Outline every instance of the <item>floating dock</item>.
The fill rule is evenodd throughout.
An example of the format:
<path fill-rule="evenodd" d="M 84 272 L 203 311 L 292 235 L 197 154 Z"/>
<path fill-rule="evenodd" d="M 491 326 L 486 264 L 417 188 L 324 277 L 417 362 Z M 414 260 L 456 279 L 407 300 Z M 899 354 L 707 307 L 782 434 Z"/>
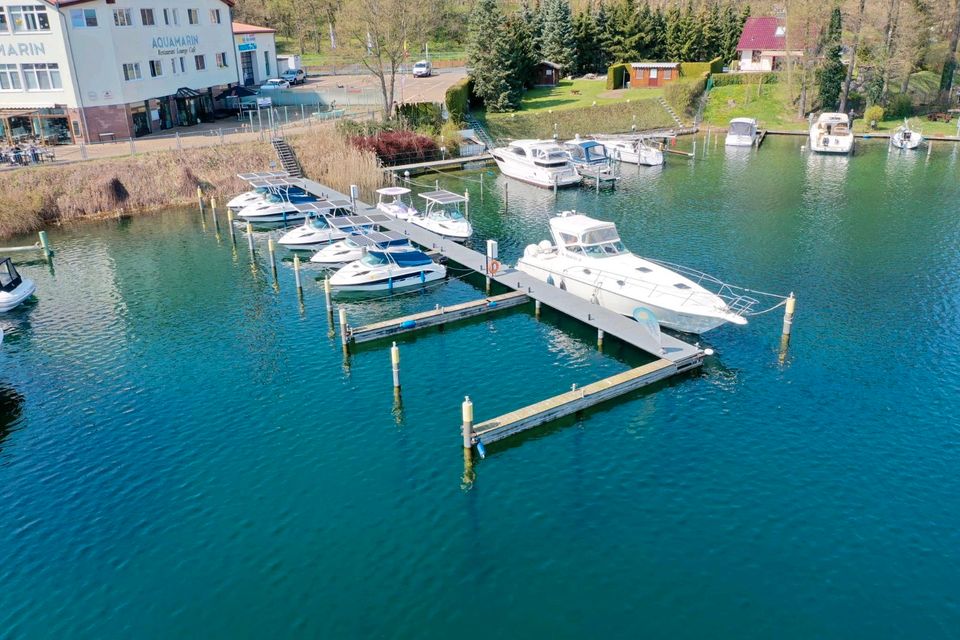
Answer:
<path fill-rule="evenodd" d="M 538 308 L 543 304 L 597 329 L 599 346 L 607 334 L 654 357 L 654 362 L 584 386 L 473 426 L 472 403 L 468 400 L 464 402 L 463 443 L 465 448 L 484 445 L 585 409 L 669 377 L 699 367 L 705 354 L 700 348 L 663 333 L 657 336 L 637 322 L 510 267 L 492 270 L 488 256 L 440 236 L 411 223 L 388 216 L 361 202 L 355 202 L 357 214 L 367 216 L 382 228 L 401 234 L 424 248 L 472 270 L 512 290 L 510 293 L 351 329 L 343 320 L 345 316 L 341 308 L 341 335 L 343 344 L 384 338 L 430 326 L 435 326 L 535 300 Z M 307 190 L 315 194 L 324 194 L 327 198 L 346 197 L 316 182 L 305 180 Z"/>
<path fill-rule="evenodd" d="M 410 175 L 416 175 L 420 173 L 435 169 L 458 169 L 468 164 L 479 163 L 484 163 L 493 161 L 492 156 L 486 152 L 485 153 L 472 156 L 462 157 L 453 157 L 441 160 L 412 163 L 402 165 L 388 166 L 383 167 L 384 171 L 390 173 L 397 173 L 401 175 L 406 171 L 410 171 Z"/>

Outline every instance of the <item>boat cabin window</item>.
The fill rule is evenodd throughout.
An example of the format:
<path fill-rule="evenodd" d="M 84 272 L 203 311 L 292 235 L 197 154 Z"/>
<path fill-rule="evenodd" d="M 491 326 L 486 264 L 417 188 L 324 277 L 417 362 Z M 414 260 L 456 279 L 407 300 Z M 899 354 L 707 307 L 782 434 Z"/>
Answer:
<path fill-rule="evenodd" d="M 566 153 L 560 149 L 546 150 L 541 149 L 536 151 L 535 162 L 537 165 L 549 167 L 556 166 L 562 166 L 566 165 L 568 161 L 568 157 Z"/>
<path fill-rule="evenodd" d="M 379 266 L 388 264 L 389 262 L 385 254 L 380 252 L 367 252 L 360 260 L 361 263 L 368 266 Z"/>
<path fill-rule="evenodd" d="M 608 227 L 603 227 L 585 232 L 582 237 L 582 244 L 594 244 L 611 241 L 619 241 L 620 239 L 617 231 L 615 227 L 612 226 Z"/>
<path fill-rule="evenodd" d="M 676 289 L 687 290 L 691 288 L 687 285 L 683 283 L 677 283 L 673 285 Z"/>
<path fill-rule="evenodd" d="M 605 149 L 602 145 L 594 145 L 585 149 L 586 157 L 588 161 L 601 160 L 607 158 L 606 154 Z"/>
<path fill-rule="evenodd" d="M 523 148 L 517 147 L 511 147 L 511 151 L 515 154 L 522 157 L 526 157 L 526 152 Z"/>
<path fill-rule="evenodd" d="M 16 288 L 21 282 L 21 277 L 12 263 L 9 259 L 5 259 L 0 264 L 0 289 L 6 291 L 10 291 Z"/>
<path fill-rule="evenodd" d="M 311 220 L 311 226 L 317 229 L 326 229 L 330 227 L 325 216 L 321 215 L 316 215 Z"/>
<path fill-rule="evenodd" d="M 578 240 L 576 236 L 560 232 L 559 235 L 561 239 L 565 245 L 570 246 L 577 244 Z"/>

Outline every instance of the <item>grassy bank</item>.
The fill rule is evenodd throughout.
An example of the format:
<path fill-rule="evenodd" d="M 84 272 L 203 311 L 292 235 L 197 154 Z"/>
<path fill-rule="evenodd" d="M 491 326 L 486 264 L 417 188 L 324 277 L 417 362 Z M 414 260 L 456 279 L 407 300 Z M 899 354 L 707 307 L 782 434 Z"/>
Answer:
<path fill-rule="evenodd" d="M 267 170 L 276 157 L 270 143 L 249 142 L 223 146 L 151 153 L 129 157 L 91 161 L 59 166 L 26 168 L 0 173 L 0 236 L 6 237 L 36 230 L 48 224 L 60 223 L 108 214 L 150 211 L 170 206 L 195 204 L 198 184 L 208 194 L 222 200 L 249 187 L 234 175 L 243 170 Z M 357 151 L 329 126 L 288 138 L 308 176 L 341 191 L 348 191 L 350 184 L 357 184 L 366 191 L 379 186 L 382 175 L 373 154 Z"/>
<path fill-rule="evenodd" d="M 575 134 L 614 133 L 630 132 L 635 124 L 637 131 L 670 127 L 675 124 L 668 114 L 655 99 L 646 99 L 593 106 L 555 110 L 542 109 L 512 113 L 486 114 L 485 119 L 488 130 L 494 138 L 520 139 L 525 138 L 551 138 L 556 132 L 561 140 L 573 138 Z"/>
<path fill-rule="evenodd" d="M 556 87 L 536 87 L 525 92 L 519 111 L 555 110 L 576 109 L 590 106 L 595 102 L 599 105 L 613 104 L 622 102 L 656 98 L 663 95 L 663 88 L 651 88 L 607 90 L 605 78 L 595 80 L 581 79 L 560 81 Z"/>
<path fill-rule="evenodd" d="M 781 84 L 768 84 L 764 85 L 745 84 L 716 87 L 711 90 L 703 116 L 704 123 L 714 126 L 727 127 L 731 118 L 742 117 L 756 118 L 762 128 L 780 130 L 806 130 L 808 126 L 806 119 L 796 117 L 796 111 L 790 104 L 787 85 Z"/>

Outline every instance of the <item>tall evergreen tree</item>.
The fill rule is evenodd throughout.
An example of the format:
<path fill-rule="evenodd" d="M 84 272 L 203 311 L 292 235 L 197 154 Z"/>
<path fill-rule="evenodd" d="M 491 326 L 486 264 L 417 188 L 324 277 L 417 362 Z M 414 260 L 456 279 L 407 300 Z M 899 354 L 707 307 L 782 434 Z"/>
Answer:
<path fill-rule="evenodd" d="M 575 49 L 573 25 L 570 7 L 568 0 L 548 0 L 545 9 L 541 52 L 544 59 L 548 60 L 560 65 L 564 74 L 573 72 L 576 53 Z"/>
<path fill-rule="evenodd" d="M 651 26 L 650 30 L 652 37 L 650 48 L 648 53 L 648 57 L 653 60 L 664 60 L 667 58 L 666 39 L 666 17 L 659 5 L 652 13 L 651 18 Z"/>
<path fill-rule="evenodd" d="M 597 47 L 598 51 L 597 60 L 597 73 L 606 73 L 607 69 L 612 62 L 611 49 L 609 38 L 610 21 L 605 1 L 600 0 L 598 4 L 594 20 L 597 36 Z"/>
<path fill-rule="evenodd" d="M 593 15 L 587 9 L 577 15 L 574 26 L 576 46 L 576 62 L 574 68 L 575 74 L 600 73 L 602 66 L 600 62 L 599 40 L 596 23 Z"/>
<path fill-rule="evenodd" d="M 664 49 L 665 57 L 672 61 L 683 61 L 683 57 L 685 33 L 685 26 L 683 20 L 683 15 L 678 4 L 674 4 L 668 10 L 665 15 L 665 30 Z"/>
<path fill-rule="evenodd" d="M 830 20 L 823 44 L 825 55 L 823 63 L 817 73 L 820 100 L 822 108 L 832 110 L 837 108 L 844 79 L 847 71 L 840 58 L 842 50 L 841 40 L 842 32 L 841 15 L 839 7 L 835 7 L 831 14 Z"/>
<path fill-rule="evenodd" d="M 514 62 L 504 16 L 495 0 L 478 0 L 471 14 L 468 27 L 467 50 L 468 60 L 474 85 L 474 93 L 483 100 L 490 111 L 504 111 L 513 109 L 519 101 L 516 85 L 518 78 L 512 65 Z"/>

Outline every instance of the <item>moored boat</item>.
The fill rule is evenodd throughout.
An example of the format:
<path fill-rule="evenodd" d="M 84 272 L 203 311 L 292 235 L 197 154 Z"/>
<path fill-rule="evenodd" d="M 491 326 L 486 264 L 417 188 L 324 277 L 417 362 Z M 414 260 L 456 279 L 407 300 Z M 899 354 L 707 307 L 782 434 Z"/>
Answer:
<path fill-rule="evenodd" d="M 347 264 L 362 258 L 364 247 L 387 251 L 407 252 L 414 249 L 407 238 L 397 232 L 389 231 L 380 232 L 376 231 L 362 231 L 350 235 L 342 240 L 333 243 L 319 250 L 310 260 L 311 262 L 332 267 Z"/>
<path fill-rule="evenodd" d="M 821 113 L 817 119 L 811 126 L 809 132 L 809 142 L 811 150 L 818 153 L 833 154 L 848 154 L 852 152 L 854 144 L 854 136 L 850 124 L 849 116 L 844 113 L 828 113 Z"/>
<path fill-rule="evenodd" d="M 909 150 L 918 148 L 923 141 L 923 137 L 921 132 L 912 130 L 907 119 L 904 119 L 904 123 L 895 130 L 890 139 L 890 144 L 899 149 L 905 149 Z"/>
<path fill-rule="evenodd" d="M 644 166 L 658 166 L 664 164 L 664 154 L 658 145 L 651 144 L 648 140 L 642 137 L 628 138 L 604 139 L 601 141 L 611 157 L 622 162 Z"/>
<path fill-rule="evenodd" d="M 361 258 L 342 267 L 330 277 L 330 286 L 341 291 L 391 291 L 395 289 L 420 285 L 445 278 L 446 267 L 433 261 L 429 256 L 419 250 L 413 248 L 401 251 L 390 251 L 376 247 L 364 247 L 364 253 Z M 364 242 L 364 236 L 357 236 L 354 241 Z"/>
<path fill-rule="evenodd" d="M 304 223 L 287 232 L 278 240 L 278 244 L 285 246 L 293 250 L 313 250 L 330 243 L 344 238 L 356 229 L 372 227 L 372 222 L 358 221 L 356 225 L 338 226 L 333 224 L 334 218 L 348 218 L 351 211 L 350 203 L 345 201 L 329 202 L 325 201 L 311 202 L 294 205 L 297 210 L 307 215 Z"/>
<path fill-rule="evenodd" d="M 0 261 L 0 312 L 7 312 L 17 307 L 35 293 L 36 285 L 32 280 L 21 276 L 9 258 L 5 258 Z"/>
<path fill-rule="evenodd" d="M 573 186 L 580 183 L 581 178 L 566 152 L 554 142 L 549 140 L 519 140 L 511 142 L 508 146 L 493 149 L 491 153 L 501 172 L 509 177 L 541 187 L 547 188 Z"/>
<path fill-rule="evenodd" d="M 427 202 L 424 212 L 409 218 L 409 222 L 444 237 L 458 242 L 462 242 L 469 238 L 473 232 L 472 225 L 464 216 L 460 209 L 460 205 L 467 202 L 467 197 L 443 190 L 419 194 Z"/>
<path fill-rule="evenodd" d="M 751 118 L 741 117 L 730 120 L 728 131 L 725 138 L 725 146 L 740 146 L 747 147 L 752 146 L 756 143 L 758 132 L 756 119 Z"/>
<path fill-rule="evenodd" d="M 401 187 L 386 187 L 377 190 L 378 198 L 377 209 L 387 214 L 402 220 L 406 220 L 413 216 L 418 214 L 418 210 L 408 201 L 403 198 L 412 192 L 409 188 Z"/>

